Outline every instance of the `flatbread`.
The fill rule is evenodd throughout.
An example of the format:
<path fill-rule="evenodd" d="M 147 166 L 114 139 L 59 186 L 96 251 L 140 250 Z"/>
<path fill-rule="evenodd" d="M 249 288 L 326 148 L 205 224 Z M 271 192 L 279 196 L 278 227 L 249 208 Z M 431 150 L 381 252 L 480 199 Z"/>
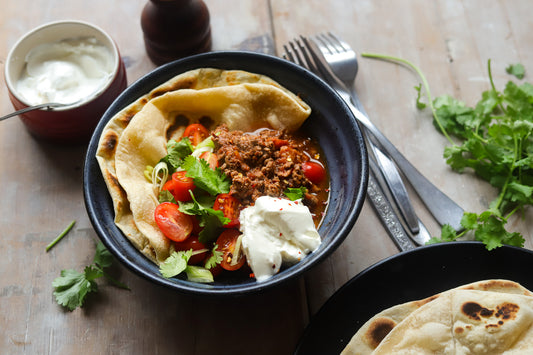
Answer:
<path fill-rule="evenodd" d="M 225 123 L 232 129 L 250 130 L 261 127 L 268 127 L 290 131 L 298 129 L 311 112 L 310 107 L 296 95 L 266 76 L 237 70 L 223 70 L 208 68 L 202 68 L 183 73 L 163 84 L 137 100 L 116 114 L 105 126 L 100 139 L 96 157 L 112 199 L 115 212 L 115 222 L 136 248 L 157 264 L 169 257 L 171 245 L 168 240 L 154 227 L 153 214 L 155 207 L 156 197 L 144 178 L 143 171 L 147 165 L 155 165 L 166 153 L 166 142 L 169 138 L 180 136 L 186 125 L 195 122 L 208 122 L 214 125 Z"/>
<path fill-rule="evenodd" d="M 387 354 L 505 354 L 509 352 L 515 352 L 519 349 L 515 344 L 520 341 L 520 351 L 533 350 L 533 341 L 530 336 L 533 319 L 533 297 L 489 291 L 467 290 L 458 289 L 444 294 L 437 299 L 421 307 L 415 311 L 390 332 L 372 354 L 376 355 Z"/>
<path fill-rule="evenodd" d="M 388 308 L 377 314 L 365 323 L 356 333 L 344 349 L 341 354 L 345 355 L 364 354 L 372 354 L 385 338 L 400 324 L 414 312 L 430 303 L 434 303 L 437 300 L 457 290 L 471 290 L 483 292 L 500 293 L 510 295 L 518 295 L 522 296 L 533 297 L 533 293 L 519 284 L 515 282 L 507 280 L 484 280 L 455 288 L 429 297 L 424 299 L 408 302 Z M 442 325 L 433 318 L 432 323 L 425 326 L 427 332 L 436 331 Z"/>

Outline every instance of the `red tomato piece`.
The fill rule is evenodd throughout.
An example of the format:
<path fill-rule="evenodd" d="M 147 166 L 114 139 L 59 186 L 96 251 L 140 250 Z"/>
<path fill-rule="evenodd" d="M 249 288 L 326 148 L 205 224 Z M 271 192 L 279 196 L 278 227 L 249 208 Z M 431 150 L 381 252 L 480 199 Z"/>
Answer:
<path fill-rule="evenodd" d="M 188 264 L 195 265 L 200 263 L 204 261 L 209 251 L 204 244 L 199 241 L 198 236 L 194 235 L 188 236 L 188 238 L 181 242 L 176 242 L 174 243 L 176 251 L 186 251 L 192 249 L 193 252 L 198 250 L 205 249 L 205 251 L 201 253 L 193 255 L 189 260 Z"/>
<path fill-rule="evenodd" d="M 229 194 L 219 194 L 216 198 L 214 204 L 213 209 L 217 210 L 221 210 L 226 218 L 230 219 L 230 222 L 223 226 L 226 228 L 234 228 L 240 225 L 239 219 L 240 211 L 240 206 L 241 204 L 239 200 L 233 196 Z"/>
<path fill-rule="evenodd" d="M 208 151 L 204 152 L 198 157 L 201 159 L 202 159 L 206 160 L 211 169 L 215 169 L 219 166 L 218 162 L 218 158 L 216 154 L 211 152 L 206 152 Z"/>
<path fill-rule="evenodd" d="M 208 129 L 201 124 L 197 123 L 195 123 L 188 126 L 187 126 L 182 136 L 183 137 L 188 137 L 193 146 L 197 146 L 198 144 L 204 140 L 209 136 L 209 132 Z"/>
<path fill-rule="evenodd" d="M 192 200 L 192 195 L 191 197 L 190 191 L 194 191 L 195 187 L 194 182 L 192 178 L 186 176 L 186 171 L 180 171 L 172 174 L 172 179 L 168 181 L 165 184 L 162 189 L 165 190 L 169 190 L 177 201 L 186 202 Z"/>
<path fill-rule="evenodd" d="M 302 164 L 302 168 L 305 175 L 308 180 L 315 184 L 319 184 L 326 176 L 326 171 L 325 169 L 320 163 L 312 161 L 307 161 Z"/>
<path fill-rule="evenodd" d="M 173 195 L 174 195 L 173 192 L 175 188 L 175 185 L 173 179 L 169 180 L 163 185 L 162 190 L 167 190 Z"/>
<path fill-rule="evenodd" d="M 284 139 L 275 138 L 274 141 L 274 146 L 279 149 L 281 147 L 289 144 L 289 141 Z"/>
<path fill-rule="evenodd" d="M 181 242 L 188 238 L 191 233 L 193 228 L 192 217 L 179 211 L 179 206 L 170 202 L 164 202 L 156 207 L 154 214 L 155 221 L 162 233 L 168 238 L 177 242 Z"/>
<path fill-rule="evenodd" d="M 238 237 L 242 234 L 236 229 L 226 229 L 221 233 L 216 242 L 217 246 L 217 250 L 222 251 L 222 258 L 221 267 L 226 270 L 231 271 L 237 270 L 243 266 L 246 260 L 245 256 L 242 249 L 242 245 L 240 246 L 240 250 L 238 255 L 234 255 Z"/>

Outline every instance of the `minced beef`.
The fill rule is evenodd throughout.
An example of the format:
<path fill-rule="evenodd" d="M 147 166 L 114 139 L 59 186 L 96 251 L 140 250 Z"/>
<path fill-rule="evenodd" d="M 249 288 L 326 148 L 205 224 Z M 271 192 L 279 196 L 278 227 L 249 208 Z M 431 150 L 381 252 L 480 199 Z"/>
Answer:
<path fill-rule="evenodd" d="M 240 131 L 230 131 L 223 125 L 214 130 L 211 136 L 214 140 L 220 168 L 232 181 L 230 193 L 240 199 L 244 206 L 252 204 L 258 197 L 266 195 L 274 197 L 284 197 L 284 191 L 289 187 L 293 188 L 306 187 L 308 191 L 303 202 L 311 208 L 318 203 L 317 198 L 314 193 L 318 188 L 305 177 L 301 164 L 311 158 L 305 154 L 303 144 L 280 131 L 268 129 L 264 129 L 251 133 L 247 133 Z"/>

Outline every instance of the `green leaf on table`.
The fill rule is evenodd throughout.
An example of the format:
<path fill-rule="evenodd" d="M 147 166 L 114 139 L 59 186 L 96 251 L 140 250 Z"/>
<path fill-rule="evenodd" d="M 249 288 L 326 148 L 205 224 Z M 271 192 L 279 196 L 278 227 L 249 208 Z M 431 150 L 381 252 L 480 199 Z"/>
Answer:
<path fill-rule="evenodd" d="M 506 67 L 506 72 L 509 74 L 513 75 L 519 79 L 523 79 L 525 75 L 525 69 L 523 65 L 519 63 L 517 64 L 512 64 Z"/>
<path fill-rule="evenodd" d="M 105 247 L 102 242 L 99 242 L 96 247 L 95 255 L 92 264 L 85 267 L 83 272 L 79 272 L 75 270 L 71 269 L 62 270 L 59 277 L 53 280 L 52 285 L 54 288 L 53 296 L 54 295 L 58 304 L 67 308 L 72 311 L 78 307 L 82 307 L 87 296 L 92 292 L 98 292 L 98 286 L 95 280 L 104 276 L 116 286 L 125 289 L 129 289 L 127 286 L 112 278 L 104 269 L 112 266 L 113 258 L 111 254 Z"/>

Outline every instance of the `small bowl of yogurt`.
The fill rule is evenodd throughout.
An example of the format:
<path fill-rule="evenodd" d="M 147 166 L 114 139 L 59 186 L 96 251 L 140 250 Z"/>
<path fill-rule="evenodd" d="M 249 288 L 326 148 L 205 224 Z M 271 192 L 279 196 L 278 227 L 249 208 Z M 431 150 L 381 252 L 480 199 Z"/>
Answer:
<path fill-rule="evenodd" d="M 56 143 L 75 144 L 88 142 L 99 120 L 108 107 L 127 86 L 126 70 L 118 49 L 112 38 L 101 29 L 91 24 L 80 21 L 58 21 L 45 24 L 32 30 L 15 43 L 7 57 L 5 68 L 5 79 L 10 99 L 16 111 L 32 106 L 49 103 L 59 103 L 65 106 L 47 110 L 34 110 L 19 115 L 26 128 L 36 138 Z"/>

